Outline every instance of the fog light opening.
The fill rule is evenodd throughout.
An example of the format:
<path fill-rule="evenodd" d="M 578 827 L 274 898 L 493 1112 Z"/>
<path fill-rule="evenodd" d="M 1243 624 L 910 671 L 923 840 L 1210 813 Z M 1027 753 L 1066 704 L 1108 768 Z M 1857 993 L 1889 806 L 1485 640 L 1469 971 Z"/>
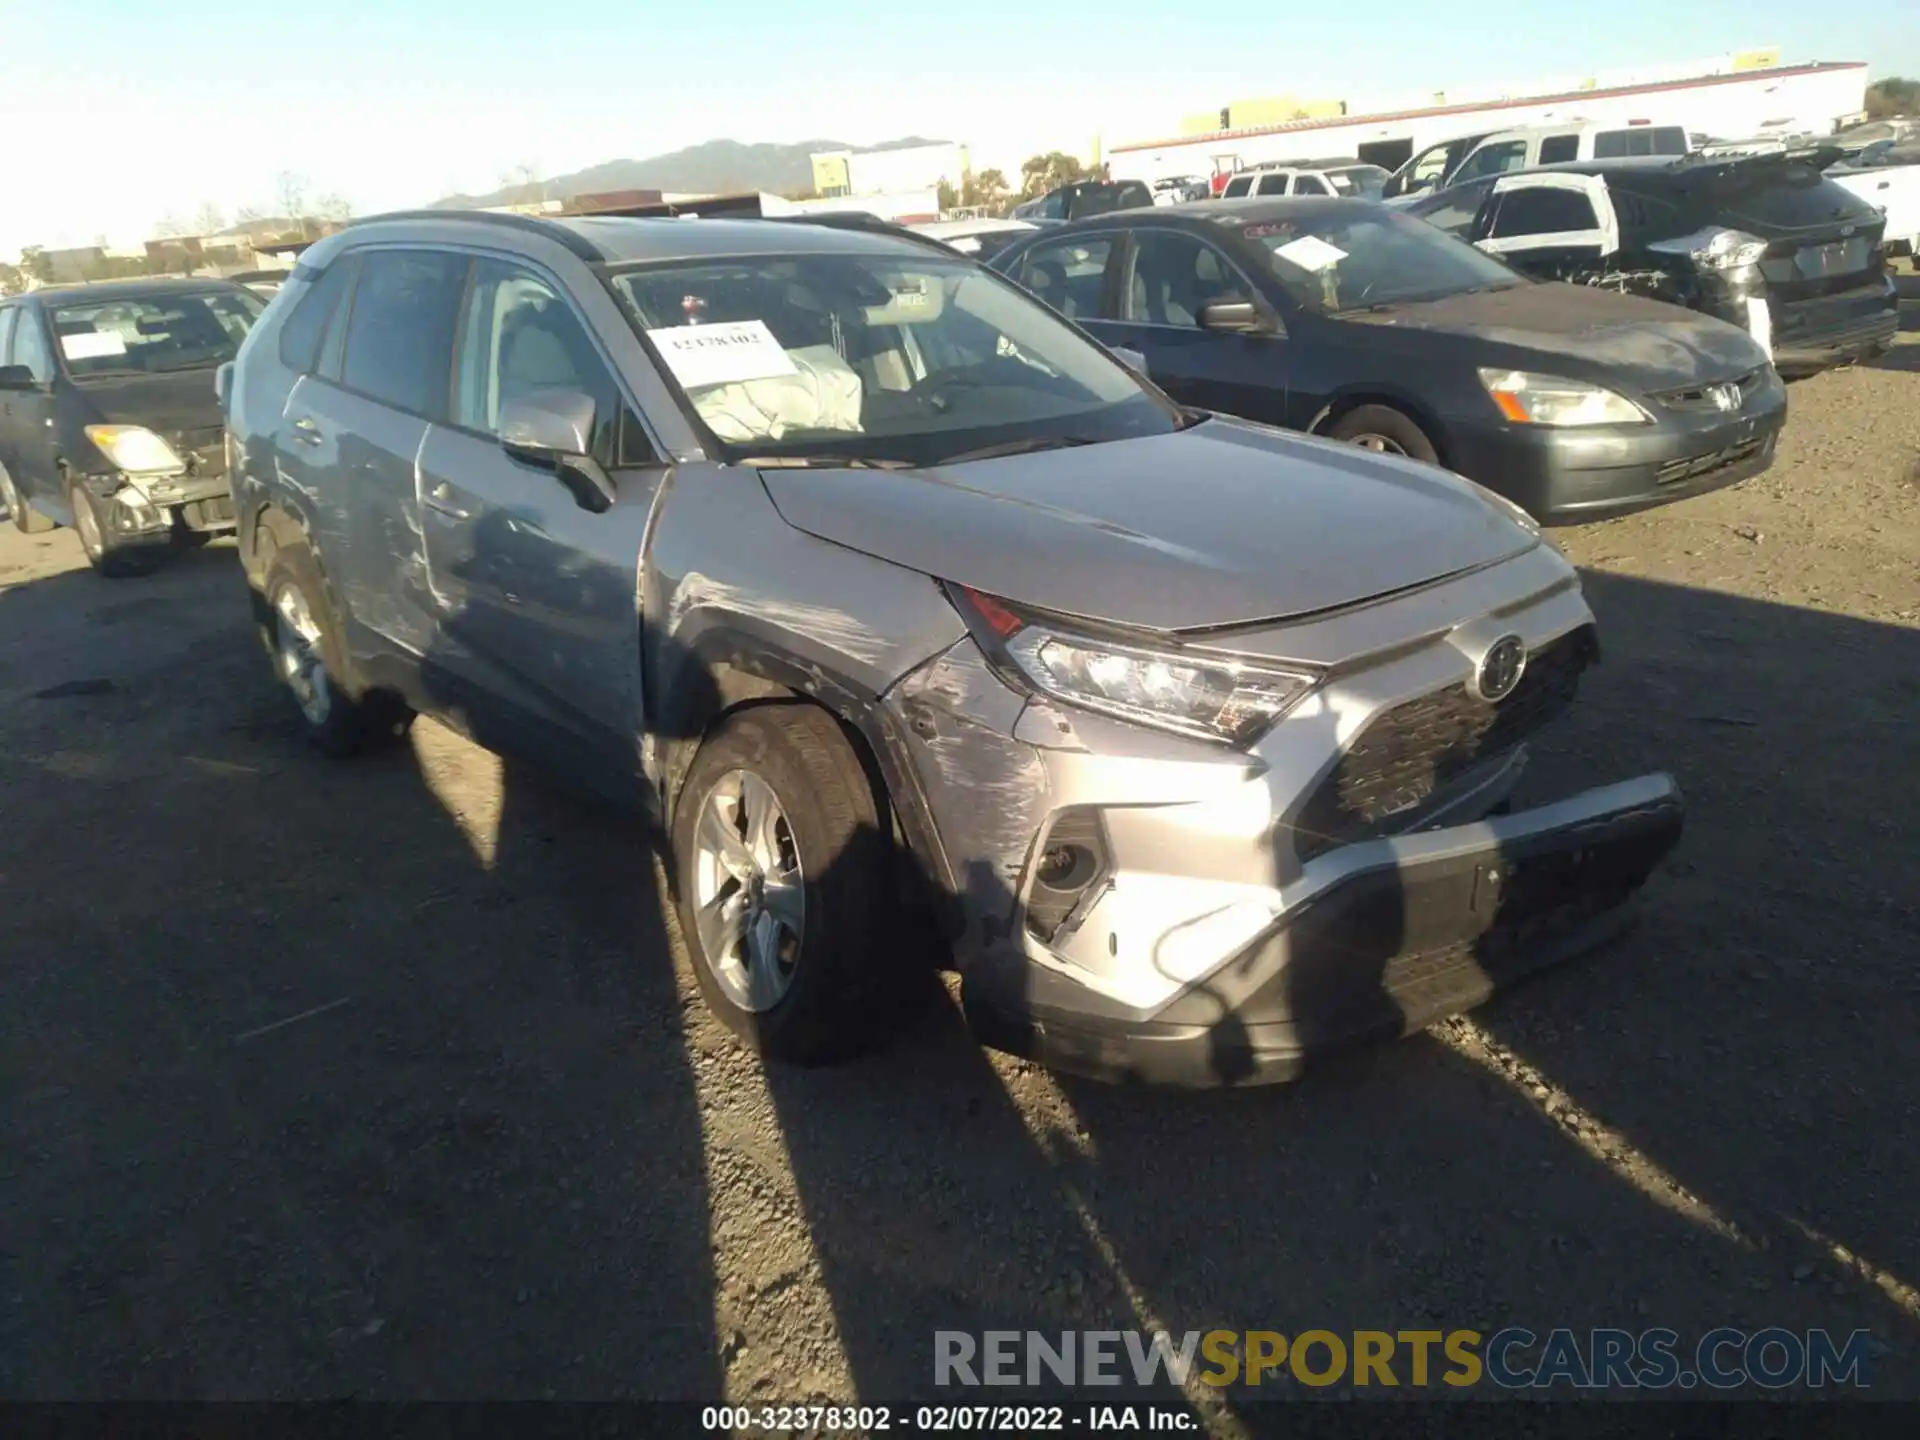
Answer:
<path fill-rule="evenodd" d="M 1041 941 L 1050 941 L 1076 924 L 1110 871 L 1109 854 L 1103 829 L 1096 814 L 1090 811 L 1064 812 L 1054 823 L 1032 861 L 1026 901 L 1026 923 L 1028 931 Z"/>

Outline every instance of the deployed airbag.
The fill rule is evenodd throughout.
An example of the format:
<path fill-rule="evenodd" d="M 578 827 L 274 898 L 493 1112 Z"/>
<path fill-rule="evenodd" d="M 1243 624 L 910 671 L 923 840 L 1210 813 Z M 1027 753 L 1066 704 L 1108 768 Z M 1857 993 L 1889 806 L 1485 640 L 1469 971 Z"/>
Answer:
<path fill-rule="evenodd" d="M 863 385 L 859 376 L 832 347 L 822 345 L 787 351 L 796 373 L 711 385 L 690 392 L 697 413 L 722 441 L 738 444 L 777 440 L 790 430 L 831 430 L 858 433 L 862 428 Z"/>

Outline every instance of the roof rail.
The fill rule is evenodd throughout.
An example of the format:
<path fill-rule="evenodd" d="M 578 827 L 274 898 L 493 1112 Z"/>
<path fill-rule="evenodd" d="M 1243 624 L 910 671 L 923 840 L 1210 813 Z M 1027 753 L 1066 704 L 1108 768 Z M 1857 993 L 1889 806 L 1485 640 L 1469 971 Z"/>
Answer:
<path fill-rule="evenodd" d="M 349 220 L 346 228 L 391 221 L 450 221 L 499 225 L 529 233 L 536 233 L 559 243 L 580 259 L 590 262 L 602 262 L 608 257 L 577 231 L 544 217 L 479 210 L 447 209 L 417 209 L 382 213 Z"/>
<path fill-rule="evenodd" d="M 760 217 L 764 219 L 785 223 L 802 223 L 886 235 L 911 241 L 943 252 L 952 252 L 952 247 L 934 237 L 919 233 L 907 227 L 865 211 L 849 210 Z"/>

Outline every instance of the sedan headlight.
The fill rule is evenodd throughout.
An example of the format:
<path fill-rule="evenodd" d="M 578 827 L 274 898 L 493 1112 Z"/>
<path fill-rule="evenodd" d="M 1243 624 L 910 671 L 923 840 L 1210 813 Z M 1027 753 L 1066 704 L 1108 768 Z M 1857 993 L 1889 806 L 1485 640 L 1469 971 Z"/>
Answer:
<path fill-rule="evenodd" d="M 185 470 L 184 462 L 163 438 L 143 426 L 91 425 L 84 428 L 88 438 L 117 469 L 130 475 L 170 474 Z"/>
<path fill-rule="evenodd" d="M 1581 381 L 1526 371 L 1480 368 L 1477 374 L 1504 418 L 1513 423 L 1561 427 L 1627 423 L 1649 423 L 1650 417 L 1633 401 L 1613 391 Z"/>
<path fill-rule="evenodd" d="M 1023 615 L 1003 601 L 963 587 L 950 587 L 949 593 L 995 665 L 1024 687 L 1071 705 L 1195 737 L 1243 745 L 1256 738 L 1315 689 L 1319 677 L 1308 672 L 1184 652 L 1175 648 L 1138 645 L 1080 633 L 1040 618 Z"/>

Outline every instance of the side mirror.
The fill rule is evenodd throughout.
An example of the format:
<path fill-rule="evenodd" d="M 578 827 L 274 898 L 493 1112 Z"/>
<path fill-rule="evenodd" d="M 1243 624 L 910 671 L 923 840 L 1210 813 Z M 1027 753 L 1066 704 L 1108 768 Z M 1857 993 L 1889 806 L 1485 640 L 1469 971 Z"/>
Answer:
<path fill-rule="evenodd" d="M 1260 334 L 1272 333 L 1278 328 L 1254 301 L 1229 297 L 1202 305 L 1197 318 L 1200 327 L 1210 331 L 1229 333 Z"/>
<path fill-rule="evenodd" d="M 610 478 L 590 453 L 595 407 L 592 398 L 578 391 L 556 389 L 506 401 L 499 414 L 498 439 L 503 450 L 518 461 L 553 471 L 583 508 L 598 514 L 611 508 L 618 496 Z"/>
<path fill-rule="evenodd" d="M 223 412 L 229 401 L 234 370 L 234 363 L 230 361 L 221 364 L 216 370 L 214 378 L 214 388 L 216 399 Z"/>
<path fill-rule="evenodd" d="M 23 365 L 0 365 L 0 391 L 37 391 L 40 387 L 29 368 Z"/>
<path fill-rule="evenodd" d="M 1115 346 L 1110 348 L 1117 359 L 1134 372 L 1142 376 L 1147 376 L 1149 372 L 1146 358 L 1141 351 L 1128 347 Z"/>

